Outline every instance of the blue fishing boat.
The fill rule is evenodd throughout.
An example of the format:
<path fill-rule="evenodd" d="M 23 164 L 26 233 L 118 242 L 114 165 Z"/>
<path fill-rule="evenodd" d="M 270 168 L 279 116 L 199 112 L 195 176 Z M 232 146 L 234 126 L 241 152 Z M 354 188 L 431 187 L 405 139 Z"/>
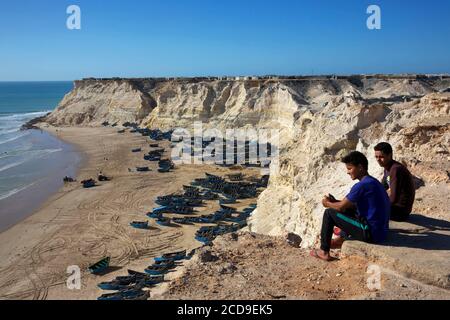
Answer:
<path fill-rule="evenodd" d="M 156 223 L 162 226 L 170 226 L 171 222 L 171 219 L 166 217 L 161 217 L 156 220 Z"/>
<path fill-rule="evenodd" d="M 148 267 L 144 270 L 146 274 L 152 275 L 162 275 L 166 273 L 171 269 L 166 266 L 157 266 L 153 265 Z"/>
<path fill-rule="evenodd" d="M 160 257 L 158 257 L 154 258 L 155 261 L 159 261 L 172 260 L 176 261 L 184 259 L 186 256 L 186 250 L 181 251 L 165 254 Z"/>
<path fill-rule="evenodd" d="M 150 212 L 146 214 L 149 218 L 157 219 L 162 217 L 162 213 L 154 212 Z"/>
<path fill-rule="evenodd" d="M 149 229 L 148 222 L 149 221 L 142 222 L 136 221 L 134 221 L 130 223 L 131 226 L 138 229 Z"/>
<path fill-rule="evenodd" d="M 88 270 L 93 274 L 99 274 L 103 272 L 109 267 L 110 261 L 110 257 L 107 257 L 105 258 L 90 266 L 89 266 Z"/>
<path fill-rule="evenodd" d="M 91 188 L 96 186 L 96 184 L 95 180 L 91 179 L 87 179 L 89 180 L 85 180 L 81 181 L 81 183 L 83 186 L 83 188 Z"/>

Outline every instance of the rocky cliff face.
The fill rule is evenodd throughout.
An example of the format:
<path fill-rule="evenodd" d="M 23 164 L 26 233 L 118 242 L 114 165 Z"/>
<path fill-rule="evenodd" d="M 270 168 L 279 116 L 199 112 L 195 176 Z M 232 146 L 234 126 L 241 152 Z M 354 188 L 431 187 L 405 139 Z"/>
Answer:
<path fill-rule="evenodd" d="M 85 125 L 96 126 L 105 121 L 112 123 L 136 122 L 149 127 L 165 129 L 179 127 L 190 128 L 194 121 L 202 121 L 205 128 L 280 128 L 280 170 L 270 178 L 269 186 L 259 198 L 257 211 L 248 225 L 252 231 L 275 235 L 289 231 L 302 235 L 304 247 L 315 243 L 320 227 L 322 211 L 321 200 L 324 194 L 332 193 L 337 197 L 343 197 L 352 183 L 339 161 L 343 154 L 356 149 L 366 153 L 370 161 L 370 173 L 375 176 L 381 175 L 381 170 L 374 160 L 373 146 L 380 141 L 389 141 L 395 149 L 397 159 L 404 161 L 426 186 L 438 186 L 445 197 L 449 195 L 450 94 L 445 92 L 450 86 L 449 79 L 404 79 L 384 77 L 367 79 L 362 76 L 335 80 L 327 79 L 223 81 L 174 80 L 168 81 L 150 79 L 134 80 L 90 80 L 78 81 L 73 91 L 67 95 L 56 110 L 48 117 L 47 122 L 56 125 Z M 449 219 L 445 203 L 442 208 L 435 209 Z"/>

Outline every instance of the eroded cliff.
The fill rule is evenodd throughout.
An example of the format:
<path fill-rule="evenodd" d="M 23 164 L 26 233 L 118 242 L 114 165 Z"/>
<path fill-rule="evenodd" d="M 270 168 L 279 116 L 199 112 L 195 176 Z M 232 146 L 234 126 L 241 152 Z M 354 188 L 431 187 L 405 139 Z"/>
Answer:
<path fill-rule="evenodd" d="M 202 121 L 205 128 L 263 128 L 280 129 L 280 166 L 278 172 L 270 177 L 269 187 L 262 193 L 258 201 L 258 208 L 248 225 L 252 231 L 273 235 L 278 235 L 288 231 L 302 235 L 304 247 L 312 245 L 317 239 L 323 208 L 320 201 L 325 193 L 332 193 L 337 197 L 343 197 L 352 183 L 339 161 L 342 155 L 355 149 L 366 153 L 370 161 L 370 173 L 377 177 L 382 174 L 373 157 L 373 146 L 380 141 L 389 141 L 395 149 L 397 159 L 404 161 L 427 189 L 422 190 L 439 190 L 443 202 L 432 211 L 441 217 L 449 218 L 447 206 L 449 194 L 450 94 L 446 92 L 450 86 L 450 81 L 446 79 L 384 77 L 376 78 L 352 77 L 336 79 L 247 80 L 243 81 L 217 80 L 166 80 L 144 79 L 89 80 L 77 81 L 74 90 L 66 96 L 57 109 L 47 118 L 47 122 L 60 126 L 82 125 L 97 126 L 106 121 L 113 123 L 135 122 L 143 126 L 165 129 L 179 127 L 190 128 L 194 121 Z M 417 203 L 416 212 L 426 211 L 429 206 Z"/>

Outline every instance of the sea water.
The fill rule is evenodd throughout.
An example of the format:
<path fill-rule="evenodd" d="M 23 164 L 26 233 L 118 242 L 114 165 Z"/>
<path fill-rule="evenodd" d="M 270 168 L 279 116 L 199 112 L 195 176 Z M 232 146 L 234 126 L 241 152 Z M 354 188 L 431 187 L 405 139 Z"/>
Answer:
<path fill-rule="evenodd" d="M 72 82 L 0 82 L 0 232 L 5 226 L 10 226 L 27 215 L 34 205 L 48 197 L 48 193 L 59 187 L 59 181 L 57 184 L 55 174 L 74 173 L 73 167 L 78 159 L 66 156 L 70 154 L 75 155 L 73 148 L 48 133 L 38 130 L 31 130 L 21 131 L 21 126 L 30 120 L 46 114 L 54 109 L 65 95 L 72 89 Z M 42 192 L 42 187 L 45 183 L 46 192 Z M 37 187 L 41 192 L 35 192 Z"/>

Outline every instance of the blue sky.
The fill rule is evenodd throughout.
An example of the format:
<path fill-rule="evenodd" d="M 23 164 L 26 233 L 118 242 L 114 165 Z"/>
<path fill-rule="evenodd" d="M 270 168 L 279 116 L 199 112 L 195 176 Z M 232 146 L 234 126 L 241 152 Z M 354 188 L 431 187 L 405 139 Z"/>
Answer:
<path fill-rule="evenodd" d="M 403 0 L 376 0 L 316 1 L 284 0 L 275 1 L 257 0 L 65 0 L 5 0 L 0 2 L 0 81 L 41 80 L 72 80 L 90 76 L 97 77 L 195 76 L 204 75 L 320 74 L 391 73 L 450 73 L 450 24 L 448 20 L 450 0 L 411 1 Z M 368 31 L 366 9 L 371 4 L 380 5 L 382 12 L 382 30 Z M 66 9 L 71 3 L 81 7 L 81 30 L 68 30 Z"/>

